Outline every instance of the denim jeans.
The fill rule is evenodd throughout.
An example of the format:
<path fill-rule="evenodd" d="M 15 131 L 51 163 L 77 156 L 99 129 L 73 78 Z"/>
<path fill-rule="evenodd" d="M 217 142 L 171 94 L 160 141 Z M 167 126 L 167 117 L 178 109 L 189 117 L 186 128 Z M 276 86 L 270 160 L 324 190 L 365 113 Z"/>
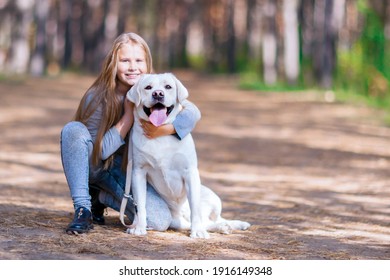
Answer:
<path fill-rule="evenodd" d="M 117 211 L 119 211 L 124 192 L 126 177 L 125 173 L 121 168 L 122 157 L 119 155 L 115 155 L 113 165 L 106 170 L 100 166 L 94 167 L 91 163 L 91 158 L 93 146 L 93 142 L 90 134 L 86 126 L 80 122 L 73 121 L 65 125 L 61 133 L 61 158 L 64 171 L 68 184 L 75 209 L 82 207 L 91 210 L 91 198 L 89 192 L 90 185 L 93 185 L 100 190 L 99 200 L 107 206 Z M 158 230 L 167 230 L 171 221 L 171 215 L 168 207 L 164 200 L 159 196 L 152 186 L 148 184 L 147 189 L 147 200 L 146 202 L 148 227 Z M 129 200 L 126 210 L 126 214 L 131 222 L 134 217 L 134 206 L 133 202 Z"/>

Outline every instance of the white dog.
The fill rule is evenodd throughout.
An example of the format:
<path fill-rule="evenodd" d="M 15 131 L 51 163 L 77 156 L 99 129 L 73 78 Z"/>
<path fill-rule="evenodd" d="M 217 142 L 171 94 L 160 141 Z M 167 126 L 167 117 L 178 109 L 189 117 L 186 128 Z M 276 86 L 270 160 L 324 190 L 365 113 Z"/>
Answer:
<path fill-rule="evenodd" d="M 172 217 L 170 228 L 180 230 L 190 230 L 190 236 L 194 238 L 209 238 L 208 231 L 228 233 L 234 230 L 245 230 L 251 225 L 246 222 L 235 220 L 226 220 L 221 217 L 221 200 L 214 192 L 201 184 L 197 163 L 197 156 L 192 136 L 188 135 L 181 140 L 171 136 L 165 136 L 154 139 L 149 139 L 144 136 L 140 123 L 140 119 L 148 120 L 157 126 L 173 122 L 176 116 L 182 108 L 183 101 L 187 103 L 188 91 L 173 74 L 167 73 L 163 74 L 144 74 L 137 84 L 133 86 L 127 94 L 127 98 L 135 104 L 135 119 L 131 137 L 133 147 L 132 151 L 133 163 L 131 185 L 138 212 L 128 233 L 139 235 L 146 235 L 146 182 L 148 181 L 168 204 Z"/>

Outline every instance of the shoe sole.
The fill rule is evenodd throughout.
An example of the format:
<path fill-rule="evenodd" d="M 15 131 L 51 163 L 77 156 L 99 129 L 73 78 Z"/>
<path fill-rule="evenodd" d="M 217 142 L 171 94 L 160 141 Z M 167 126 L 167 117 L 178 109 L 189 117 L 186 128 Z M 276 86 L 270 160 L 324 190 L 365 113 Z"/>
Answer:
<path fill-rule="evenodd" d="M 70 228 L 66 229 L 66 233 L 70 235 L 77 235 L 89 232 L 92 228 L 93 230 L 93 225 L 91 224 L 87 229 L 83 230 L 78 229 L 74 229 Z"/>

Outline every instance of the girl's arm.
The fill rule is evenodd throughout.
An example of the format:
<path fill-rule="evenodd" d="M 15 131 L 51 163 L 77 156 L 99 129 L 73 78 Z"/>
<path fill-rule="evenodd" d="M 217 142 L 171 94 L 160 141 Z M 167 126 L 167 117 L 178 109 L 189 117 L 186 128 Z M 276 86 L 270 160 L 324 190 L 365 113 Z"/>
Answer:
<path fill-rule="evenodd" d="M 103 138 L 102 147 L 102 160 L 105 160 L 119 149 L 125 142 L 125 138 L 128 133 L 133 125 L 134 119 L 133 110 L 134 104 L 125 98 L 124 101 L 124 113 L 120 120 L 110 129 L 106 132 Z"/>
<path fill-rule="evenodd" d="M 126 98 L 124 100 L 124 113 L 120 120 L 119 121 L 115 126 L 115 127 L 118 131 L 122 139 L 124 139 L 131 128 L 133 124 L 134 120 L 133 110 L 134 106 L 135 105 Z"/>
<path fill-rule="evenodd" d="M 134 118 L 133 113 L 133 104 L 125 98 L 124 109 L 124 113 L 122 117 L 117 124 L 112 127 L 107 131 L 103 137 L 102 142 L 102 152 L 101 154 L 102 160 L 105 160 L 118 150 L 125 142 L 125 138 L 127 134 L 132 127 Z M 98 107 L 96 111 L 92 115 L 89 119 L 86 125 L 91 135 L 93 143 L 95 143 L 96 136 L 101 122 L 102 114 L 102 108 Z"/>

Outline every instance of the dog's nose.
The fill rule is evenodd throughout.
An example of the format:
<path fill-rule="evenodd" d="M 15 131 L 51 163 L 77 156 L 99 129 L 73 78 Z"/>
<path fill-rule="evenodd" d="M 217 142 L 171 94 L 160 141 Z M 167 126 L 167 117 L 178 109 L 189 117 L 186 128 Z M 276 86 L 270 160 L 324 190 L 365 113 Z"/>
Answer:
<path fill-rule="evenodd" d="M 161 102 L 164 100 L 164 92 L 160 90 L 157 90 L 153 92 L 152 95 L 153 99 L 154 99 Z"/>

